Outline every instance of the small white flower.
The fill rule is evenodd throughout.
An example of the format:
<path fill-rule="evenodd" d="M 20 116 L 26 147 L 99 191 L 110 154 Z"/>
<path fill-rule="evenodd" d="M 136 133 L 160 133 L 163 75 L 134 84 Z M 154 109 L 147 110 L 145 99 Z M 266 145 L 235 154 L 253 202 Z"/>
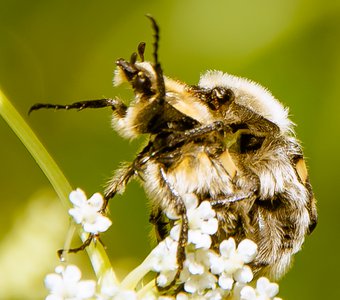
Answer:
<path fill-rule="evenodd" d="M 271 298 L 277 295 L 279 291 L 279 289 L 278 284 L 274 283 L 271 283 L 266 277 L 262 277 L 257 280 L 256 290 L 258 291 L 259 295 L 264 295 L 270 298 Z"/>
<path fill-rule="evenodd" d="M 245 263 L 252 261 L 255 257 L 257 253 L 257 247 L 255 243 L 247 239 L 242 241 L 237 248 L 235 242 L 233 238 L 229 238 L 228 240 L 224 240 L 220 245 L 220 256 L 216 255 L 211 257 L 211 267 L 212 273 L 217 274 L 224 272 L 231 274 L 235 273 L 239 269 L 243 267 Z M 248 249 L 245 249 L 247 245 Z"/>
<path fill-rule="evenodd" d="M 184 286 L 184 290 L 189 293 L 202 293 L 204 290 L 209 289 L 214 289 L 216 285 L 216 277 L 210 273 L 207 272 L 199 275 L 190 275 L 190 277 L 185 281 Z"/>
<path fill-rule="evenodd" d="M 94 296 L 95 292 L 96 285 L 95 281 L 91 280 L 87 280 L 81 281 L 81 273 L 77 266 L 70 265 L 65 268 L 64 266 L 59 266 L 55 269 L 55 273 L 49 274 L 45 277 L 45 284 L 46 288 L 51 292 L 46 298 L 46 300 L 77 300 L 88 299 Z"/>
<path fill-rule="evenodd" d="M 100 232 L 104 232 L 111 226 L 112 222 L 108 218 L 104 216 L 99 212 L 102 207 L 104 202 L 103 198 L 99 193 L 95 193 L 89 200 L 86 196 L 82 190 L 78 188 L 76 191 L 72 191 L 69 197 L 74 206 L 74 208 L 69 209 L 69 214 L 74 218 L 75 222 L 79 224 L 81 223 L 85 232 L 96 234 Z"/>
<path fill-rule="evenodd" d="M 196 198 L 196 201 L 192 201 L 188 202 L 187 207 L 187 216 L 189 225 L 188 238 L 188 243 L 194 244 L 196 248 L 202 248 L 209 249 L 211 245 L 211 239 L 210 235 L 216 234 L 218 227 L 218 220 L 215 218 L 216 214 L 211 205 L 208 201 L 204 201 L 197 207 L 198 202 Z"/>
<path fill-rule="evenodd" d="M 239 244 L 237 248 L 237 253 L 246 264 L 252 261 L 253 261 L 257 254 L 257 245 L 252 241 L 248 239 L 243 239 Z"/>
<path fill-rule="evenodd" d="M 279 298 L 275 297 L 279 291 L 279 289 L 278 284 L 274 283 L 271 283 L 266 277 L 262 277 L 257 280 L 256 289 L 252 288 L 253 287 L 247 286 L 243 287 L 240 292 L 240 296 L 241 300 L 271 300 L 271 299 L 275 300 L 279 300 Z"/>
<path fill-rule="evenodd" d="M 222 289 L 227 290 L 231 290 L 233 286 L 234 281 L 232 276 L 226 273 L 222 273 L 219 277 L 218 282 L 219 285 Z"/>
<path fill-rule="evenodd" d="M 168 237 L 162 241 L 152 250 L 151 269 L 156 272 L 169 271 L 173 271 L 177 269 L 177 251 L 178 243 L 170 238 L 171 237 Z"/>
<path fill-rule="evenodd" d="M 250 282 L 253 278 L 253 274 L 251 268 L 248 266 L 244 266 L 240 269 L 236 270 L 236 271 L 233 275 L 234 279 L 238 282 L 242 283 L 246 283 Z"/>
<path fill-rule="evenodd" d="M 219 275 L 219 279 L 218 282 L 220 287 L 226 290 L 230 290 L 233 288 L 234 280 L 240 283 L 246 283 L 250 282 L 253 278 L 253 274 L 249 266 L 246 266 L 245 263 L 252 261 L 255 257 L 257 253 L 257 248 L 256 244 L 251 241 L 246 239 L 240 242 L 236 249 L 236 244 L 233 238 L 229 238 L 228 240 L 224 240 L 220 245 L 220 255 L 214 253 L 210 254 L 210 269 L 213 274 Z"/>
<path fill-rule="evenodd" d="M 211 205 L 208 201 L 203 201 L 198 207 L 198 201 L 197 197 L 193 194 L 186 194 L 183 196 L 183 200 L 186 206 L 189 231 L 188 229 L 188 243 L 194 244 L 195 248 L 200 248 L 209 249 L 211 245 L 211 239 L 210 235 L 216 234 L 218 227 L 218 220 L 215 218 L 216 214 Z M 170 237 L 176 241 L 180 240 L 179 239 L 181 227 L 180 224 L 176 224 L 170 231 Z M 171 212 L 167 212 L 167 216 L 171 219 L 178 219 L 178 217 L 172 215 Z"/>
<path fill-rule="evenodd" d="M 184 263 L 183 269 L 181 273 L 179 278 L 180 282 L 184 283 L 184 290 L 190 294 L 184 294 L 182 298 L 186 299 L 184 296 L 186 295 L 187 299 L 193 299 L 197 300 L 201 299 L 205 299 L 201 294 L 207 289 L 212 289 L 216 287 L 217 278 L 209 271 L 210 265 L 210 255 L 209 255 L 212 250 L 202 249 L 196 249 L 192 247 L 187 248 L 186 259 Z"/>
<path fill-rule="evenodd" d="M 205 273 L 203 272 L 208 272 L 210 264 L 210 261 L 209 250 L 201 249 L 196 249 L 195 251 L 187 253 L 185 263 L 184 261 L 184 266 L 188 269 L 189 273 L 193 275 L 199 275 Z"/>
<path fill-rule="evenodd" d="M 202 231 L 198 229 L 199 230 L 190 230 L 189 228 L 188 237 L 188 242 L 194 244 L 196 248 L 200 248 L 209 249 L 211 245 L 211 238 L 209 235 L 202 233 Z"/>
<path fill-rule="evenodd" d="M 177 261 L 177 251 L 178 243 L 171 238 L 167 237 L 154 248 L 151 254 L 150 266 L 151 270 L 155 271 L 155 272 L 159 273 L 157 277 L 157 284 L 162 287 L 166 286 L 171 283 L 175 276 L 178 268 Z"/>
<path fill-rule="evenodd" d="M 249 286 L 245 286 L 241 291 L 240 295 L 240 299 L 243 300 L 256 300 L 257 298 L 256 292 L 255 289 Z"/>

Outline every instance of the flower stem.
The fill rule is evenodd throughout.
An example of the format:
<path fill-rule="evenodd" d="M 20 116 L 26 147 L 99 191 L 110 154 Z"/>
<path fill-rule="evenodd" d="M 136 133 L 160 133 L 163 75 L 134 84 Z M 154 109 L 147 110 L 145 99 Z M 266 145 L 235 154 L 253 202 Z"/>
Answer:
<path fill-rule="evenodd" d="M 0 114 L 18 137 L 30 153 L 46 176 L 67 210 L 70 206 L 68 198 L 69 193 L 72 191 L 72 187 L 58 166 L 29 126 L 6 97 L 0 89 Z M 99 279 L 109 274 L 114 282 L 118 282 L 113 271 L 109 260 L 103 246 L 99 243 L 95 246 L 93 244 L 86 248 L 98 280 Z M 82 240 L 87 236 L 79 232 Z"/>
<path fill-rule="evenodd" d="M 153 291 L 156 293 L 157 293 L 156 285 L 155 284 L 155 280 L 153 280 L 151 281 L 144 286 L 137 292 L 138 298 L 139 299 L 143 299 L 146 295 L 148 292 Z"/>
<path fill-rule="evenodd" d="M 121 287 L 125 289 L 134 289 L 147 273 L 151 271 L 151 260 L 154 256 L 152 252 L 145 258 L 145 259 L 142 263 L 133 270 L 125 277 L 121 283 Z"/>

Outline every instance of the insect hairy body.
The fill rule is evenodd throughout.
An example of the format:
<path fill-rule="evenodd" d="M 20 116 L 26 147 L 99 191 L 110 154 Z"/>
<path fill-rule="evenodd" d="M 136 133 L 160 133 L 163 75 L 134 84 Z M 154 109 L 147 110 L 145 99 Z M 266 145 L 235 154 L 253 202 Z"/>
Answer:
<path fill-rule="evenodd" d="M 138 53 L 141 61 L 137 61 L 137 55 L 133 54 L 130 60 L 118 59 L 114 80 L 115 86 L 126 82 L 132 86 L 135 94 L 134 99 L 128 107 L 120 99 L 103 99 L 79 102 L 68 105 L 35 104 L 30 111 L 42 108 L 73 109 L 111 107 L 113 111 L 112 124 L 116 131 L 124 137 L 130 139 L 145 134 L 149 135 L 148 143 L 131 164 L 122 167 L 109 182 L 105 193 L 106 207 L 107 201 L 117 193 L 121 193 L 130 179 L 139 175 L 151 201 L 151 213 L 150 220 L 155 226 L 157 239 L 161 241 L 168 234 L 172 224 L 169 215 L 177 215 L 181 220 L 181 228 L 177 252 L 178 272 L 174 282 L 179 276 L 184 263 L 188 231 L 186 208 L 183 198 L 188 194 L 194 194 L 201 202 L 208 200 L 217 214 L 219 229 L 213 237 L 213 247 L 217 249 L 221 241 L 232 236 L 237 242 L 249 237 L 259 246 L 259 252 L 251 266 L 256 276 L 265 275 L 273 279 L 279 279 L 290 266 L 292 256 L 299 251 L 306 235 L 313 231 L 317 221 L 316 207 L 300 145 L 294 135 L 293 125 L 288 116 L 288 112 L 266 89 L 251 81 L 217 71 L 208 71 L 202 75 L 196 87 L 165 77 L 158 61 L 158 26 L 151 17 L 155 31 L 154 62 L 144 62 L 144 44 L 139 44 Z"/>
<path fill-rule="evenodd" d="M 182 118 L 189 118 L 194 120 L 181 130 L 190 130 L 222 122 L 226 129 L 204 132 L 193 138 L 189 135 L 185 141 L 173 148 L 165 146 L 171 137 L 176 135 L 177 120 L 163 118 L 167 123 L 157 124 L 151 136 L 153 151 L 163 150 L 158 157 L 150 160 L 139 170 L 143 175 L 145 188 L 152 200 L 154 215 L 171 210 L 176 213 L 176 204 L 169 188 L 174 190 L 180 195 L 195 193 L 201 201 L 209 199 L 215 206 L 221 226 L 216 238 L 216 244 L 228 236 L 234 236 L 238 241 L 248 237 L 258 243 L 260 252 L 253 265 L 254 272 L 264 274 L 273 279 L 278 279 L 285 273 L 290 265 L 292 255 L 299 251 L 306 235 L 316 222 L 316 213 L 314 199 L 306 179 L 299 172 L 298 166 L 295 162 L 304 165 L 301 147 L 293 134 L 293 125 L 287 117 L 288 112 L 268 91 L 253 82 L 216 71 L 209 71 L 201 77 L 198 87 L 193 87 L 165 78 L 165 103 L 182 114 Z M 139 118 L 140 109 L 137 96 L 137 103 L 128 108 L 124 125 L 129 124 L 125 129 L 130 133 L 143 127 Z M 209 108 L 214 89 L 228 91 L 232 96 L 216 110 Z M 118 132 L 125 132 L 122 127 L 116 128 Z M 133 137 L 141 133 L 137 131 Z M 229 146 L 230 140 L 235 142 Z"/>

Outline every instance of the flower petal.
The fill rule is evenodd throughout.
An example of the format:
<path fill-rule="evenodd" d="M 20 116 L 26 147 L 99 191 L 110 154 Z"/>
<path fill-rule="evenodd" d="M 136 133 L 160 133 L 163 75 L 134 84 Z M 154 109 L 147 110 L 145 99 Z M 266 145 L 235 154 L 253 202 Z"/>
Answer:
<path fill-rule="evenodd" d="M 198 282 L 191 277 L 189 277 L 189 279 L 185 282 L 184 286 L 184 290 L 189 293 L 195 293 L 198 289 Z"/>
<path fill-rule="evenodd" d="M 202 222 L 201 228 L 202 232 L 207 234 L 212 235 L 216 233 L 218 229 L 218 220 L 215 218 L 211 218 L 206 221 Z"/>
<path fill-rule="evenodd" d="M 44 281 L 46 288 L 54 293 L 58 293 L 58 291 L 62 289 L 63 283 L 62 277 L 60 275 L 53 273 L 52 274 L 48 274 L 45 278 L 45 281 Z"/>
<path fill-rule="evenodd" d="M 66 282 L 78 282 L 81 278 L 81 272 L 79 268 L 77 266 L 73 265 L 68 265 L 65 269 L 63 273 L 63 277 Z"/>
<path fill-rule="evenodd" d="M 170 233 L 170 237 L 175 241 L 179 241 L 180 231 L 180 225 L 175 225 L 175 226 L 171 228 Z"/>
<path fill-rule="evenodd" d="M 219 277 L 218 282 L 219 285 L 222 289 L 227 290 L 231 290 L 233 286 L 234 281 L 232 277 L 224 273 Z"/>
<path fill-rule="evenodd" d="M 183 200 L 185 204 L 187 210 L 195 209 L 198 205 L 198 200 L 195 194 L 191 193 L 190 193 L 183 195 Z"/>
<path fill-rule="evenodd" d="M 244 286 L 246 287 L 243 287 L 240 293 L 240 296 L 241 300 L 255 300 L 257 299 L 256 292 L 253 288 L 249 286 Z"/>
<path fill-rule="evenodd" d="M 209 249 L 211 245 L 211 238 L 209 235 L 205 234 L 204 234 L 199 230 L 189 230 L 188 235 L 188 242 L 191 243 L 195 244 L 195 248 L 198 249 L 200 248 Z"/>
<path fill-rule="evenodd" d="M 196 257 L 195 253 L 189 253 L 187 255 L 185 263 L 188 268 L 189 272 L 194 275 L 203 274 L 205 270 L 204 265 L 201 264 L 196 258 Z"/>
<path fill-rule="evenodd" d="M 97 231 L 99 232 L 103 232 L 107 230 L 112 224 L 111 220 L 108 218 L 104 216 L 101 215 L 97 217 L 96 225 L 97 227 Z"/>
<path fill-rule="evenodd" d="M 232 238 L 227 239 L 229 240 L 225 240 L 221 242 L 219 249 L 222 256 L 228 258 L 232 256 L 236 250 L 236 244 L 234 239 Z"/>
<path fill-rule="evenodd" d="M 72 208 L 68 210 L 69 214 L 70 215 L 71 215 L 76 223 L 79 224 L 81 223 L 83 219 L 83 215 L 80 209 L 78 208 Z"/>
<path fill-rule="evenodd" d="M 234 274 L 234 276 L 233 276 L 236 281 L 242 283 L 246 283 L 250 282 L 253 278 L 253 274 L 252 271 L 249 266 L 243 266 L 242 268 L 237 270 Z"/>
<path fill-rule="evenodd" d="M 214 253 L 210 253 L 209 255 L 210 265 L 211 272 L 214 274 L 220 274 L 224 271 L 223 260 L 220 256 Z"/>
<path fill-rule="evenodd" d="M 77 190 L 71 192 L 69 196 L 70 201 L 76 206 L 81 206 L 85 203 L 87 202 L 87 198 L 85 193 L 79 188 L 75 189 Z"/>
<path fill-rule="evenodd" d="M 271 283 L 266 277 L 262 277 L 258 279 L 257 282 L 256 288 L 260 295 L 263 295 L 271 298 L 278 294 L 279 290 L 278 284 L 274 283 Z"/>
<path fill-rule="evenodd" d="M 202 219 L 207 219 L 215 217 L 216 213 L 212 208 L 210 202 L 208 201 L 203 201 L 199 206 L 197 209 Z"/>
<path fill-rule="evenodd" d="M 77 296 L 81 298 L 79 299 L 88 298 L 94 296 L 96 287 L 96 282 L 93 280 L 85 280 L 78 283 L 78 287 Z"/>
<path fill-rule="evenodd" d="M 252 241 L 248 239 L 243 239 L 239 244 L 237 248 L 237 252 L 241 257 L 244 262 L 247 263 L 251 262 L 256 257 L 257 253 L 257 245 Z"/>
<path fill-rule="evenodd" d="M 104 201 L 103 196 L 99 193 L 94 193 L 91 198 L 88 200 L 88 204 L 94 208 L 97 211 L 101 210 L 104 203 Z"/>

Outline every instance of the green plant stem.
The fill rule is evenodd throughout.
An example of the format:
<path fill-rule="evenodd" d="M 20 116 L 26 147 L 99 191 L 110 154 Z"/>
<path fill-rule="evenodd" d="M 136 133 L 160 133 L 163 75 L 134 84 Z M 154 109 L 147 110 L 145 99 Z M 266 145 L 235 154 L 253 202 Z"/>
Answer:
<path fill-rule="evenodd" d="M 121 283 L 121 287 L 124 289 L 135 289 L 138 283 L 142 280 L 145 275 L 151 271 L 151 260 L 152 260 L 154 256 L 152 252 L 151 252 L 140 265 L 139 265 L 133 270 L 123 279 Z"/>
<path fill-rule="evenodd" d="M 138 299 L 142 299 L 149 293 L 147 292 L 153 291 L 156 295 L 158 292 L 155 284 L 155 280 L 152 280 L 140 289 L 137 293 L 137 294 Z"/>
<path fill-rule="evenodd" d="M 66 209 L 70 207 L 70 203 L 68 199 L 69 194 L 72 190 L 72 187 L 58 166 L 42 144 L 29 126 L 6 97 L 0 89 L 0 114 L 18 137 L 30 153 L 46 176 L 50 182 Z M 91 245 L 86 248 L 98 280 L 105 276 L 112 276 L 111 281 L 114 282 L 118 282 L 113 271 L 108 257 L 102 245 L 98 243 L 94 246 L 92 242 Z M 87 235 L 79 233 L 83 241 L 87 238 Z"/>

